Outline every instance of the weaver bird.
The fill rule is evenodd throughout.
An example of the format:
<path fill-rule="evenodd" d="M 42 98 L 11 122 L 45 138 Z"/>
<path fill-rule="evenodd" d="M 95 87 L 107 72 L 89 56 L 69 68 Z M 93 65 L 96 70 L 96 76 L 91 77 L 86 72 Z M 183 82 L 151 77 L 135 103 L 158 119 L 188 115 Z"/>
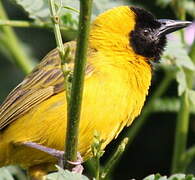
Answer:
<path fill-rule="evenodd" d="M 158 20 L 150 13 L 140 8 L 124 6 L 120 6 L 109 10 L 98 16 L 92 23 L 89 38 L 89 44 L 86 69 L 79 134 L 78 151 L 85 160 L 91 156 L 91 146 L 95 130 L 100 133 L 100 138 L 104 140 L 102 148 L 105 148 L 108 143 L 118 135 L 125 126 L 129 126 L 135 118 L 139 115 L 142 108 L 151 83 L 152 69 L 151 61 L 157 61 L 162 53 L 166 43 L 166 34 L 167 34 L 187 26 L 191 23 L 186 21 L 162 20 Z M 60 58 L 57 50 L 55 49 L 45 56 L 39 65 L 11 92 L 0 107 L 0 166 L 13 164 L 17 164 L 29 170 L 32 176 L 37 178 L 54 169 L 54 165 L 58 162 L 56 158 L 35 148 L 27 146 L 23 143 L 30 142 L 57 150 L 64 150 L 64 145 L 66 122 L 66 114 L 65 110 L 67 106 L 65 95 L 64 80 L 62 72 L 60 68 Z M 75 55 L 75 41 L 64 44 L 65 47 L 69 46 L 71 55 Z M 73 69 L 74 63 L 70 62 L 68 65 L 69 69 Z"/>

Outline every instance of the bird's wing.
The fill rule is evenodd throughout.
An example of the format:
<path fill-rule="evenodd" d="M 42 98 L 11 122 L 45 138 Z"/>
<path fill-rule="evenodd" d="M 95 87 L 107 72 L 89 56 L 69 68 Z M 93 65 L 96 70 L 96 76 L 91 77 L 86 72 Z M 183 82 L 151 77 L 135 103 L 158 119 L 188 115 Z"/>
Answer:
<path fill-rule="evenodd" d="M 64 90 L 64 78 L 62 72 L 60 68 L 60 60 L 59 55 L 57 49 L 53 49 L 48 55 L 44 57 L 40 64 L 17 86 L 8 96 L 0 107 L 0 131 L 5 127 L 37 105 L 45 100 L 50 97 Z M 70 51 L 69 53 L 70 57 L 74 57 L 76 46 L 76 42 L 72 41 L 65 44 L 65 47 L 69 47 Z M 74 64 L 71 60 L 67 67 L 72 70 Z"/>

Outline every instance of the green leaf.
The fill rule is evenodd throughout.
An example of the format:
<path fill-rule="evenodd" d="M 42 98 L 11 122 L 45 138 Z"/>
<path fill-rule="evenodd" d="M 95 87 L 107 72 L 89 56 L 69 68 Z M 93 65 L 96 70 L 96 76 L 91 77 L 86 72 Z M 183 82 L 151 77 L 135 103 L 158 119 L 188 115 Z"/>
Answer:
<path fill-rule="evenodd" d="M 23 180 L 27 180 L 26 174 L 25 173 L 22 169 L 17 166 L 15 166 L 11 165 L 13 166 L 8 166 L 6 167 L 8 170 L 12 175 L 13 177 L 14 175 L 14 179 Z"/>
<path fill-rule="evenodd" d="M 195 107 L 195 91 L 193 90 L 188 90 L 188 96 L 190 100 L 191 104 L 192 102 L 193 107 Z"/>
<path fill-rule="evenodd" d="M 183 70 L 184 69 L 180 69 L 176 74 L 176 80 L 178 83 L 178 95 L 181 96 L 184 92 L 184 91 L 188 89 L 187 87 L 186 76 Z"/>
<path fill-rule="evenodd" d="M 167 178 L 167 176 L 161 176 L 160 174 L 156 174 L 155 176 L 155 180 L 166 180 Z"/>
<path fill-rule="evenodd" d="M 50 20 L 50 15 L 48 3 L 48 0 L 11 0 L 13 1 L 19 5 L 28 13 L 30 18 L 37 20 L 46 20 L 46 21 Z M 93 18 L 97 16 L 99 14 L 110 8 L 121 5 L 127 4 L 127 1 L 123 0 L 119 1 L 113 0 L 97 0 L 99 1 L 94 1 L 93 8 Z M 68 0 L 64 1 L 56 0 L 56 4 L 59 8 L 61 4 L 60 15 L 62 16 L 66 14 L 71 14 L 73 19 L 77 21 L 78 19 L 78 13 L 76 13 L 71 10 L 69 10 L 72 8 L 77 9 L 79 9 L 79 0 Z M 65 8 L 62 7 L 69 7 L 71 8 L 70 9 Z M 61 3 L 62 1 L 62 5 Z"/>
<path fill-rule="evenodd" d="M 178 94 L 181 95 L 186 89 L 187 91 L 187 85 L 185 71 L 186 70 L 194 71 L 195 69 L 195 67 L 192 61 L 188 55 L 188 53 L 178 36 L 179 35 L 178 33 L 174 33 L 174 35 L 169 36 L 169 40 L 165 51 L 163 54 L 162 59 L 162 64 L 169 66 L 171 65 L 176 67 L 178 70 L 176 74 L 176 79 L 178 83 Z"/>
<path fill-rule="evenodd" d="M 159 174 L 155 174 L 157 175 L 150 175 L 143 179 L 144 180 L 167 180 L 167 177 L 166 176 L 162 176 Z"/>
<path fill-rule="evenodd" d="M 157 175 L 150 175 L 143 179 L 144 180 L 195 180 L 195 177 L 192 175 L 178 174 L 171 175 L 169 178 L 166 176 L 162 176 L 159 174 L 155 174 Z"/>
<path fill-rule="evenodd" d="M 58 170 L 58 172 L 52 173 L 46 176 L 46 180 L 90 180 L 85 176 L 83 175 L 78 173 L 67 171 L 69 170 L 65 170 L 57 166 Z"/>
<path fill-rule="evenodd" d="M 13 176 L 12 175 L 6 167 L 2 167 L 4 168 L 0 168 L 0 175 L 1 179 L 6 180 L 14 180 Z"/>
<path fill-rule="evenodd" d="M 192 175 L 187 175 L 186 180 L 195 180 L 195 177 Z"/>
<path fill-rule="evenodd" d="M 174 35 L 170 35 L 168 41 L 165 51 L 162 56 L 162 63 L 176 65 L 178 67 L 183 67 L 193 71 L 195 68 L 194 63 L 193 65 L 192 61 L 188 55 L 188 53 L 181 41 L 178 37 L 179 34 L 178 33 L 174 33 Z"/>
<path fill-rule="evenodd" d="M 17 4 L 22 7 L 25 12 L 27 12 L 27 13 L 31 19 L 38 21 L 51 22 L 48 0 L 11 0 L 13 1 Z M 58 15 L 63 18 L 61 18 L 61 23 L 74 29 L 77 29 L 78 23 L 78 13 L 75 12 L 70 9 L 64 8 L 63 8 L 64 6 L 67 7 L 71 4 L 73 5 L 73 8 L 78 8 L 79 6 L 79 2 L 78 0 L 74 1 L 71 1 L 73 3 L 70 3 L 70 1 L 71 0 L 62 1 L 62 4 L 60 0 L 56 0 L 55 2 L 56 8 L 58 11 Z"/>
<path fill-rule="evenodd" d="M 154 180 L 155 179 L 155 175 L 150 175 L 145 178 L 142 180 Z"/>
<path fill-rule="evenodd" d="M 177 98 L 168 98 L 162 97 L 164 98 L 159 98 L 155 99 L 153 107 L 153 112 L 177 112 L 179 110 L 180 104 L 179 99 Z"/>
<path fill-rule="evenodd" d="M 35 19 L 42 20 L 40 19 L 44 20 L 49 18 L 50 11 L 49 13 L 49 11 L 48 0 L 12 0 L 16 3 L 22 7 L 28 14 L 30 18 Z"/>
<path fill-rule="evenodd" d="M 167 179 L 170 180 L 185 180 L 186 175 L 184 174 L 175 174 L 171 176 Z"/>

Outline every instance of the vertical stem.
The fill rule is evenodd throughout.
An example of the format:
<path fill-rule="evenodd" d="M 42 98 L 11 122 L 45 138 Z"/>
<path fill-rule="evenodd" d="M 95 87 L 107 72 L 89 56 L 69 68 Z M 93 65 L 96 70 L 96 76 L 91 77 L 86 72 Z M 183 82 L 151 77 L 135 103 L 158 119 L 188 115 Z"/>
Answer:
<path fill-rule="evenodd" d="M 69 94 L 69 90 L 68 86 L 69 84 L 67 80 L 67 76 L 69 72 L 67 70 L 66 55 L 64 47 L 60 30 L 60 18 L 57 14 L 56 8 L 55 5 L 55 0 L 49 0 L 51 19 L 52 19 L 54 26 L 54 31 L 57 47 L 61 60 L 61 69 L 63 73 L 64 77 L 65 81 L 64 79 L 64 84 L 66 92 L 66 100 L 68 101 Z"/>
<path fill-rule="evenodd" d="M 194 64 L 195 62 L 195 40 L 191 47 L 189 54 L 189 55 L 191 58 Z"/>
<path fill-rule="evenodd" d="M 54 32 L 57 45 L 57 47 L 61 57 L 61 61 L 63 62 L 65 61 L 64 58 L 65 52 L 63 44 L 61 35 L 60 30 L 59 22 L 60 20 L 59 16 L 57 16 L 57 14 L 54 2 L 56 1 L 54 0 L 49 0 L 50 6 L 50 13 L 53 21 L 54 27 Z"/>
<path fill-rule="evenodd" d="M 186 167 L 183 167 L 188 164 L 186 164 L 184 163 L 185 159 L 181 159 L 186 156 L 185 155 L 187 140 L 189 124 L 190 112 L 190 103 L 188 95 L 188 91 L 185 91 L 180 98 L 180 109 L 178 113 L 176 129 L 175 136 L 174 153 L 172 163 L 172 173 L 182 172 L 185 171 Z M 186 80 L 188 85 L 188 88 L 191 89 L 193 84 L 193 82 L 194 72 L 187 70 L 185 72 L 186 76 Z M 195 49 L 193 44 L 190 54 L 190 58 L 191 57 L 193 63 L 195 63 L 195 53 L 193 53 L 193 49 L 194 51 Z"/>
<path fill-rule="evenodd" d="M 4 47 L 6 47 L 9 51 L 13 57 L 13 59 L 17 66 L 26 74 L 30 72 L 34 66 L 34 64 L 27 55 L 20 45 L 20 43 L 13 30 L 11 27 L 7 27 L 3 26 L 0 29 L 1 29 L 3 33 L 2 37 L 0 37 L 0 42 L 3 43 Z M 0 2 L 0 19 L 5 19 L 6 21 L 7 17 L 6 12 L 5 13 L 1 0 Z"/>
<path fill-rule="evenodd" d="M 180 136 L 179 134 L 175 136 L 178 137 L 178 140 L 176 140 L 174 152 L 174 157 L 172 167 L 172 171 L 175 172 L 184 172 L 186 169 L 189 163 L 191 162 L 194 157 L 195 151 L 195 147 L 190 148 L 188 151 L 182 147 L 182 151 L 184 152 L 178 152 L 177 148 L 179 147 L 177 146 L 182 146 L 182 145 L 183 144 L 179 144 L 179 141 Z M 189 120 L 190 113 L 189 111 L 187 115 L 186 113 L 186 117 L 188 114 L 188 119 L 183 122 L 184 123 L 180 122 L 179 120 L 178 125 L 178 127 L 179 131 L 182 127 L 184 132 L 185 130 L 185 133 L 183 138 L 185 138 L 184 140 L 182 139 L 182 142 L 185 143 L 183 146 L 186 146 L 187 137 Z M 186 71 L 187 78 L 188 82 L 188 86 L 190 90 L 191 89 L 193 84 L 194 72 L 190 71 Z M 189 54 L 193 63 L 195 63 L 195 43 L 194 43 L 191 48 L 191 50 Z M 189 98 L 188 101 L 184 103 L 183 101 L 183 105 L 186 104 L 189 106 Z M 178 158 L 180 161 L 179 163 L 177 160 Z M 190 111 L 190 106 L 189 109 L 186 109 Z M 179 123 L 183 123 L 182 124 L 179 124 Z M 176 144 L 177 142 L 178 144 Z M 183 112 L 183 109 L 182 110 Z M 179 118 L 179 115 L 178 116 Z"/>
<path fill-rule="evenodd" d="M 79 29 L 77 42 L 77 46 L 75 59 L 75 63 L 73 75 L 71 94 L 70 100 L 68 106 L 68 117 L 66 135 L 65 156 L 65 162 L 70 161 L 75 161 L 77 158 L 77 150 L 78 138 L 79 124 L 81 108 L 82 98 L 83 87 L 84 81 L 85 67 L 87 55 L 88 37 L 90 24 L 91 12 L 92 4 L 92 0 L 80 0 L 80 8 L 79 25 Z M 70 168 L 67 162 L 64 167 L 69 168 Z"/>
<path fill-rule="evenodd" d="M 174 152 L 173 156 L 172 165 L 172 173 L 177 173 L 182 172 L 184 171 L 182 158 L 185 153 L 186 149 L 187 140 L 189 125 L 190 109 L 190 105 L 188 92 L 187 90 L 181 95 L 180 100 L 180 109 L 177 116 L 177 120 L 175 136 Z M 175 12 L 177 15 L 181 20 L 185 20 L 185 16 L 184 0 L 175 0 L 177 3 L 178 4 L 175 9 Z M 185 70 L 186 80 L 188 89 L 191 89 L 192 87 L 192 82 L 193 72 L 189 71 L 190 70 Z M 184 35 L 182 31 L 181 33 L 181 38 L 184 44 Z"/>
<path fill-rule="evenodd" d="M 175 137 L 174 152 L 172 164 L 172 173 L 177 173 L 182 171 L 182 166 L 181 161 L 182 156 L 186 149 L 187 136 L 188 132 L 189 120 L 189 115 L 190 109 L 189 104 L 189 100 L 187 91 L 185 91 L 181 97 L 180 100 L 181 103 L 179 112 L 178 112 L 176 128 L 175 133 Z"/>
<path fill-rule="evenodd" d="M 114 153 L 111 156 L 108 161 L 107 161 L 105 165 L 102 169 L 101 174 L 100 172 L 101 179 L 105 179 L 110 176 L 117 163 L 121 157 L 123 153 L 125 150 L 125 148 L 128 142 L 128 138 L 126 136 L 121 142 Z"/>
<path fill-rule="evenodd" d="M 96 173 L 95 180 L 99 180 L 100 178 L 100 160 L 97 156 L 95 160 Z"/>

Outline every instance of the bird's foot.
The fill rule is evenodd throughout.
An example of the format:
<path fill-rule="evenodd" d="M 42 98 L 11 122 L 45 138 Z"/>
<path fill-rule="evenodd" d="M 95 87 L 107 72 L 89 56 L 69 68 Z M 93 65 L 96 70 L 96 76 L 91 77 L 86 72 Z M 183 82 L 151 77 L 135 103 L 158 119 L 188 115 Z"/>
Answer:
<path fill-rule="evenodd" d="M 29 147 L 36 149 L 37 149 L 44 152 L 49 154 L 54 157 L 58 159 L 58 165 L 62 168 L 63 168 L 64 158 L 64 151 L 57 150 L 52 148 L 47 147 L 33 142 L 23 142 L 22 144 Z M 84 169 L 82 165 L 83 161 L 82 157 L 81 156 L 79 152 L 77 155 L 77 161 L 66 161 L 70 164 L 75 166 L 72 168 L 72 172 L 74 172 L 82 174 L 82 173 Z"/>
<path fill-rule="evenodd" d="M 84 169 L 82 165 L 83 161 L 83 159 L 78 151 L 77 156 L 77 161 L 70 161 L 68 160 L 67 162 L 72 165 L 74 165 L 73 169 L 72 167 L 72 172 L 78 173 L 82 174 L 82 173 Z"/>

